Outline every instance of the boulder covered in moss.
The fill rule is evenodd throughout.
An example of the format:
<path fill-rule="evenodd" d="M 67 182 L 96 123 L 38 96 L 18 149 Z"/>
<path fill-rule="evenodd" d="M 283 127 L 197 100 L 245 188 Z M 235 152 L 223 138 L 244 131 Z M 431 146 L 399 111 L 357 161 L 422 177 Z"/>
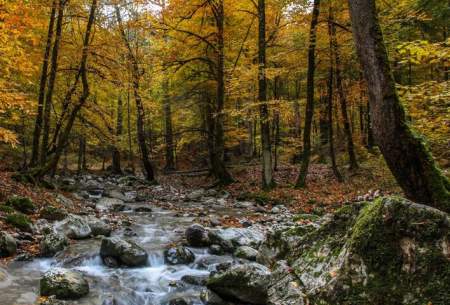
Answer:
<path fill-rule="evenodd" d="M 47 220 L 52 221 L 60 221 L 67 217 L 68 213 L 65 209 L 56 207 L 52 205 L 46 205 L 40 212 L 40 217 Z"/>
<path fill-rule="evenodd" d="M 87 295 L 89 292 L 89 286 L 88 282 L 82 273 L 78 271 L 74 271 L 66 269 L 59 268 L 55 268 L 45 273 L 40 281 L 40 290 L 41 296 L 56 296 L 57 299 L 68 300 L 75 300 Z"/>
<path fill-rule="evenodd" d="M 40 246 L 40 252 L 41 256 L 46 257 L 52 257 L 67 247 L 69 243 L 68 239 L 63 234 L 57 233 L 50 233 L 45 235 L 41 241 Z"/>
<path fill-rule="evenodd" d="M 450 216 L 444 212 L 422 205 L 416 204 L 401 198 L 390 197 L 377 199 L 373 202 L 346 206 L 330 217 L 325 217 L 323 222 L 315 230 L 299 230 L 295 247 L 287 248 L 282 254 L 288 262 L 291 272 L 285 275 L 293 278 L 304 295 L 303 302 L 313 304 L 359 304 L 375 305 L 388 304 L 394 305 L 399 304 L 417 305 L 428 304 L 447 304 L 450 299 Z M 272 284 L 278 283 L 284 279 L 274 278 Z M 290 229 L 291 234 L 296 230 Z"/>
<path fill-rule="evenodd" d="M 27 214 L 31 214 L 35 212 L 36 208 L 35 204 L 34 204 L 30 198 L 26 197 L 16 196 L 11 196 L 5 203 L 5 205 L 9 206 L 20 212 Z"/>
<path fill-rule="evenodd" d="M 5 222 L 14 227 L 22 231 L 28 232 L 32 232 L 33 230 L 33 226 L 31 221 L 29 217 L 28 216 L 21 213 L 11 213 L 13 214 L 8 214 L 5 218 Z"/>

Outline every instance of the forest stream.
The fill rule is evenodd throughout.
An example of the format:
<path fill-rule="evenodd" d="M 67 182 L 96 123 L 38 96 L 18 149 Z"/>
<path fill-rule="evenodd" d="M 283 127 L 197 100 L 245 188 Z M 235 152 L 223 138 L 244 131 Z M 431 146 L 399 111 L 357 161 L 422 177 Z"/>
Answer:
<path fill-rule="evenodd" d="M 127 216 L 126 224 L 112 232 L 110 236 L 133 240 L 148 253 L 147 263 L 143 267 L 128 268 L 124 267 L 112 268 L 105 266 L 99 253 L 102 238 L 98 237 L 72 241 L 68 247 L 53 258 L 36 258 L 30 261 L 13 261 L 4 269 L 0 269 L 0 274 L 3 278 L 0 284 L 1 305 L 35 304 L 39 296 L 39 281 L 47 271 L 57 268 L 63 268 L 82 272 L 89 281 L 89 295 L 69 304 L 92 305 L 139 305 L 184 304 L 201 305 L 200 294 L 203 288 L 190 280 L 185 281 L 186 276 L 199 281 L 205 281 L 213 269 L 220 263 L 234 261 L 231 255 L 217 255 L 209 254 L 208 248 L 187 248 L 195 254 L 195 260 L 187 264 L 168 264 L 164 256 L 164 251 L 171 245 L 180 244 L 188 227 L 193 224 L 194 218 L 192 214 L 181 215 L 176 212 L 133 201 L 133 191 L 130 199 L 125 203 L 119 199 L 104 197 L 105 188 L 103 184 L 99 189 L 92 189 L 84 192 L 89 194 L 89 199 L 85 199 L 84 204 L 91 205 L 94 200 L 98 219 L 107 219 L 110 211 L 120 206 L 119 216 Z M 208 210 L 216 215 L 232 214 L 233 210 L 217 204 L 214 210 Z M 199 208 L 205 202 L 186 202 L 187 206 Z M 57 229 L 58 221 L 52 226 Z M 140 212 L 136 212 L 136 208 L 141 208 Z M 176 303 L 182 300 L 187 303 Z M 114 190 L 117 194 L 121 191 Z"/>

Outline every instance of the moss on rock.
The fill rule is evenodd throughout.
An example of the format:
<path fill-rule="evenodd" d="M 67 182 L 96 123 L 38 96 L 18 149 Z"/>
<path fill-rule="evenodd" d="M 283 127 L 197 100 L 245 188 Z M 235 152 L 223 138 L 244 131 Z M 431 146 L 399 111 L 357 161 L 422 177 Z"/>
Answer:
<path fill-rule="evenodd" d="M 33 213 L 36 209 L 36 207 L 30 198 L 26 197 L 16 196 L 11 196 L 5 203 L 5 205 L 9 206 L 20 212 L 27 214 L 29 214 Z"/>
<path fill-rule="evenodd" d="M 285 255 L 294 271 L 299 283 L 311 304 L 332 304 L 361 305 L 402 304 L 415 305 L 432 304 L 445 305 L 450 299 L 450 217 L 444 212 L 397 197 L 379 198 L 373 202 L 346 206 L 338 211 L 332 216 L 326 216 L 320 226 L 309 233 L 301 235 L 298 246 Z"/>
<path fill-rule="evenodd" d="M 6 216 L 5 221 L 7 223 L 23 231 L 30 232 L 32 231 L 32 223 L 29 217 L 21 213 L 14 213 Z"/>

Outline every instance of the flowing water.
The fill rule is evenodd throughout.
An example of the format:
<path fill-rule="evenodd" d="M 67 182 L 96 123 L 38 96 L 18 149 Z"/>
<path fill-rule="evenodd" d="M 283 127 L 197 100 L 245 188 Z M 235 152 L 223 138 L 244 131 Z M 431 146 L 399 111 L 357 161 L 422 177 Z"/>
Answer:
<path fill-rule="evenodd" d="M 205 249 L 191 249 L 196 255 L 196 261 L 190 265 L 169 266 L 164 263 L 163 251 L 170 243 L 176 243 L 182 238 L 185 228 L 191 224 L 194 218 L 186 217 L 175 217 L 173 213 L 157 209 L 150 214 L 129 214 L 132 224 L 131 228 L 136 234 L 131 238 L 144 247 L 149 254 L 148 266 L 141 268 L 109 268 L 103 265 L 99 255 L 100 239 L 91 239 L 73 242 L 66 250 L 55 258 L 49 259 L 36 259 L 31 262 L 14 262 L 4 269 L 0 269 L 0 305 L 34 304 L 39 294 L 39 280 L 44 272 L 54 267 L 63 267 L 81 271 L 87 276 L 90 286 L 90 291 L 89 295 L 70 304 L 87 305 L 166 305 L 172 299 L 179 297 L 188 300 L 194 305 L 201 305 L 200 296 L 201 287 L 187 284 L 180 280 L 184 275 L 208 275 L 211 268 L 201 262 L 207 260 L 222 260 L 227 258 L 210 256 Z M 113 232 L 112 236 L 123 236 L 128 232 L 123 229 Z"/>

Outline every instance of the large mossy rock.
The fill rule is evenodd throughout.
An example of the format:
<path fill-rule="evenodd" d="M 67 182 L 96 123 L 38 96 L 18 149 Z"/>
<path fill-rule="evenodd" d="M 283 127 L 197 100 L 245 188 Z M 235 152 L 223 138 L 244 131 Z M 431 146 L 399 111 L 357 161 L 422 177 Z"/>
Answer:
<path fill-rule="evenodd" d="M 331 217 L 327 217 L 316 230 L 304 232 L 300 230 L 296 246 L 284 254 L 297 281 L 310 304 L 359 304 L 375 305 L 388 304 L 392 305 L 403 304 L 413 305 L 432 304 L 448 304 L 450 296 L 450 222 L 448 214 L 435 209 L 399 198 L 379 198 L 373 202 L 344 207 Z M 296 230 L 290 229 L 291 235 Z M 272 281 L 280 282 L 280 278 Z"/>
<path fill-rule="evenodd" d="M 109 238 L 103 238 L 100 251 L 100 255 L 106 265 L 113 267 L 121 265 L 129 267 L 137 267 L 146 265 L 148 261 L 148 255 L 146 251 L 140 246 L 134 242 L 130 240 L 125 240 L 118 237 L 113 237 Z"/>
<path fill-rule="evenodd" d="M 40 255 L 43 257 L 52 257 L 58 253 L 58 252 L 62 251 L 67 247 L 69 243 L 67 238 L 63 234 L 57 233 L 51 232 L 53 233 L 46 234 L 41 241 L 40 246 Z"/>
<path fill-rule="evenodd" d="M 254 263 L 247 264 L 234 265 L 220 272 L 211 275 L 207 282 L 207 287 L 225 299 L 235 300 L 246 303 L 253 304 L 267 304 L 268 288 L 271 274 L 268 268 L 262 265 Z"/>
<path fill-rule="evenodd" d="M 89 293 L 89 286 L 88 282 L 82 273 L 78 271 L 74 271 L 60 268 L 55 268 L 45 273 L 40 282 L 40 288 L 41 296 L 56 296 L 57 299 L 69 300 L 73 300 L 81 298 Z"/>

